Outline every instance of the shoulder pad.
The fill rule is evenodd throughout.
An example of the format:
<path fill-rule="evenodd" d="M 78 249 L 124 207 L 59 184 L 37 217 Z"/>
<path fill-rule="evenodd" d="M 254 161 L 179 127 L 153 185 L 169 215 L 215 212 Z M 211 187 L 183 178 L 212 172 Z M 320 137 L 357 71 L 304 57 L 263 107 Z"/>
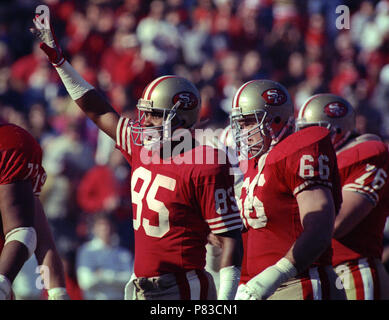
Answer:
<path fill-rule="evenodd" d="M 304 149 L 323 140 L 327 139 L 330 143 L 330 131 L 323 127 L 316 126 L 312 126 L 301 130 L 294 133 L 290 135 L 277 144 L 271 151 L 269 156 L 268 161 L 277 161 L 296 153 L 303 149 Z"/>

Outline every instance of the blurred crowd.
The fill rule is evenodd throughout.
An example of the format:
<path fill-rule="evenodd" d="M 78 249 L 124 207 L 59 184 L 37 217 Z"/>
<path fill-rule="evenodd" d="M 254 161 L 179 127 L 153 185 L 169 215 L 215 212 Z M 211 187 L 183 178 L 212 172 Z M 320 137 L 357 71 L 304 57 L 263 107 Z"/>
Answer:
<path fill-rule="evenodd" d="M 330 92 L 343 96 L 351 102 L 357 111 L 357 128 L 362 133 L 376 133 L 389 142 L 389 0 L 352 1 L 348 0 L 171 0 L 164 1 L 118 0 L 50 0 L 40 1 L 14 0 L 0 2 L 0 117 L 26 128 L 40 143 L 44 152 L 43 163 L 48 176 L 41 198 L 67 269 L 69 278 L 79 292 L 78 298 L 82 298 L 83 282 L 76 281 L 80 247 L 92 239 L 96 216 L 103 214 L 111 216 L 116 238 L 115 246 L 129 248 L 133 254 L 133 239 L 129 190 L 130 169 L 118 150 L 79 110 L 67 94 L 56 73 L 29 32 L 36 6 L 43 3 L 50 7 L 53 26 L 65 56 L 84 78 L 103 93 L 117 111 L 137 118 L 136 104 L 145 86 L 156 77 L 167 74 L 181 75 L 194 82 L 201 92 L 202 100 L 201 118 L 210 118 L 209 126 L 215 128 L 227 126 L 232 97 L 236 90 L 246 81 L 257 78 L 269 78 L 286 85 L 295 103 L 296 114 L 307 97 L 320 92 Z M 340 27 L 336 22 L 340 15 L 335 9 L 340 5 L 346 5 L 351 12 L 349 29 Z M 347 28 L 347 18 L 343 21 Z"/>

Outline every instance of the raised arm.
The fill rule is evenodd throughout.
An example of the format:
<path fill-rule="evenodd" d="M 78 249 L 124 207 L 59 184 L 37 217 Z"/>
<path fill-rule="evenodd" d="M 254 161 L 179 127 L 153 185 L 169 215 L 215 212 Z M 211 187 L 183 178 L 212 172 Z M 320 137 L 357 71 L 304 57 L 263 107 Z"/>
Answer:
<path fill-rule="evenodd" d="M 50 22 L 50 15 L 48 11 L 40 16 L 37 14 L 33 21 L 36 28 L 29 29 L 41 42 L 40 47 L 47 55 L 50 62 L 56 69 L 62 81 L 70 96 L 92 121 L 103 131 L 109 136 L 116 141 L 116 129 L 120 116 L 92 85 L 85 81 L 79 73 L 66 61 L 58 44 Z"/>

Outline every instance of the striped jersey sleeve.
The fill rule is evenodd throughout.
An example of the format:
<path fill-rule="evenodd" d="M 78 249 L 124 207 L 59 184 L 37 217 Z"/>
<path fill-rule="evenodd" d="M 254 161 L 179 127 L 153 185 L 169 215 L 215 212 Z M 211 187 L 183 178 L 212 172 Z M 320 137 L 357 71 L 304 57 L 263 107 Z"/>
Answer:
<path fill-rule="evenodd" d="M 239 229 L 239 231 L 242 227 L 242 221 L 239 212 L 234 212 L 236 213 L 233 213 L 214 218 L 210 219 L 207 219 L 206 221 L 212 233 L 216 234 L 221 233 L 227 232 L 232 230 Z"/>
<path fill-rule="evenodd" d="M 210 170 L 203 168 L 202 173 L 196 180 L 196 198 L 200 206 L 203 217 L 206 223 L 208 224 L 210 231 L 216 234 L 227 232 L 233 230 L 242 228 L 242 222 L 238 206 L 236 202 L 234 191 L 234 183 L 233 176 L 229 174 L 229 165 L 219 165 Z"/>
<path fill-rule="evenodd" d="M 42 149 L 36 140 L 25 130 L 15 125 L 7 124 L 0 127 L 0 185 L 8 184 L 24 180 L 30 180 L 32 184 L 32 192 L 38 197 L 46 180 L 46 173 L 42 165 Z"/>
<path fill-rule="evenodd" d="M 380 200 L 387 192 L 389 184 L 389 179 L 388 175 L 389 171 L 389 151 L 387 145 L 380 141 L 367 141 L 358 144 L 353 147 L 338 154 L 339 168 L 343 190 L 356 192 L 364 196 L 376 206 Z"/>
<path fill-rule="evenodd" d="M 292 191 L 294 196 L 311 187 L 320 185 L 331 189 L 338 188 L 340 183 L 335 151 L 333 149 L 329 135 L 323 137 L 319 136 L 308 145 L 298 148 L 285 160 L 285 166 L 282 166 L 284 162 L 281 162 L 280 173 L 284 178 L 286 185 Z M 302 130 L 300 138 L 304 138 Z"/>
<path fill-rule="evenodd" d="M 366 163 L 368 164 L 363 163 L 358 166 L 356 164 L 353 169 L 353 173 L 349 175 L 343 186 L 343 190 L 352 191 L 359 193 L 367 197 L 372 203 L 375 207 L 377 205 L 381 197 L 386 189 L 389 179 L 388 178 L 387 169 L 374 164 Z"/>
<path fill-rule="evenodd" d="M 131 128 L 130 123 L 131 125 L 131 120 L 127 118 L 123 117 L 120 117 L 117 127 L 116 132 L 116 143 L 118 147 L 130 155 L 131 155 L 131 135 L 130 137 L 131 132 Z"/>

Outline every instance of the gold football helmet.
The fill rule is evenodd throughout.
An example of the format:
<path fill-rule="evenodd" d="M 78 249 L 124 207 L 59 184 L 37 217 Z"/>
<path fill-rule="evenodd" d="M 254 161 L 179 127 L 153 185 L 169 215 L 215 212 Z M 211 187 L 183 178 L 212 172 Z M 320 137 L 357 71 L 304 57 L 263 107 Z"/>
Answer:
<path fill-rule="evenodd" d="M 315 125 L 326 127 L 332 132 L 332 142 L 335 149 L 342 145 L 355 130 L 355 113 L 354 109 L 348 101 L 336 95 L 327 93 L 325 94 L 317 94 L 311 97 L 304 103 L 299 112 L 296 122 L 296 130 L 299 130 L 305 127 Z"/>
<path fill-rule="evenodd" d="M 234 97 L 230 118 L 235 140 L 240 153 L 246 153 L 250 159 L 260 155 L 267 151 L 270 147 L 265 146 L 264 141 L 264 136 L 271 137 L 271 145 L 274 145 L 280 141 L 289 128 L 293 127 L 294 117 L 294 107 L 290 96 L 287 90 L 279 83 L 269 80 L 253 80 L 244 84 L 239 88 Z M 247 117 L 255 117 L 256 125 L 252 128 L 246 131 L 241 129 L 240 121 L 244 120 Z M 247 139 L 260 132 L 260 139 L 255 144 L 249 145 Z M 255 153 L 253 149 L 259 149 Z"/>
<path fill-rule="evenodd" d="M 201 100 L 199 91 L 189 80 L 175 75 L 168 75 L 157 78 L 147 85 L 143 92 L 142 96 L 139 100 L 137 106 L 139 114 L 138 121 L 133 124 L 131 131 L 131 136 L 134 144 L 143 146 L 148 141 L 148 145 L 165 141 L 171 137 L 171 132 L 178 128 L 192 128 L 197 122 L 201 105 Z M 155 113 L 163 117 L 163 126 L 144 126 L 145 111 Z"/>

